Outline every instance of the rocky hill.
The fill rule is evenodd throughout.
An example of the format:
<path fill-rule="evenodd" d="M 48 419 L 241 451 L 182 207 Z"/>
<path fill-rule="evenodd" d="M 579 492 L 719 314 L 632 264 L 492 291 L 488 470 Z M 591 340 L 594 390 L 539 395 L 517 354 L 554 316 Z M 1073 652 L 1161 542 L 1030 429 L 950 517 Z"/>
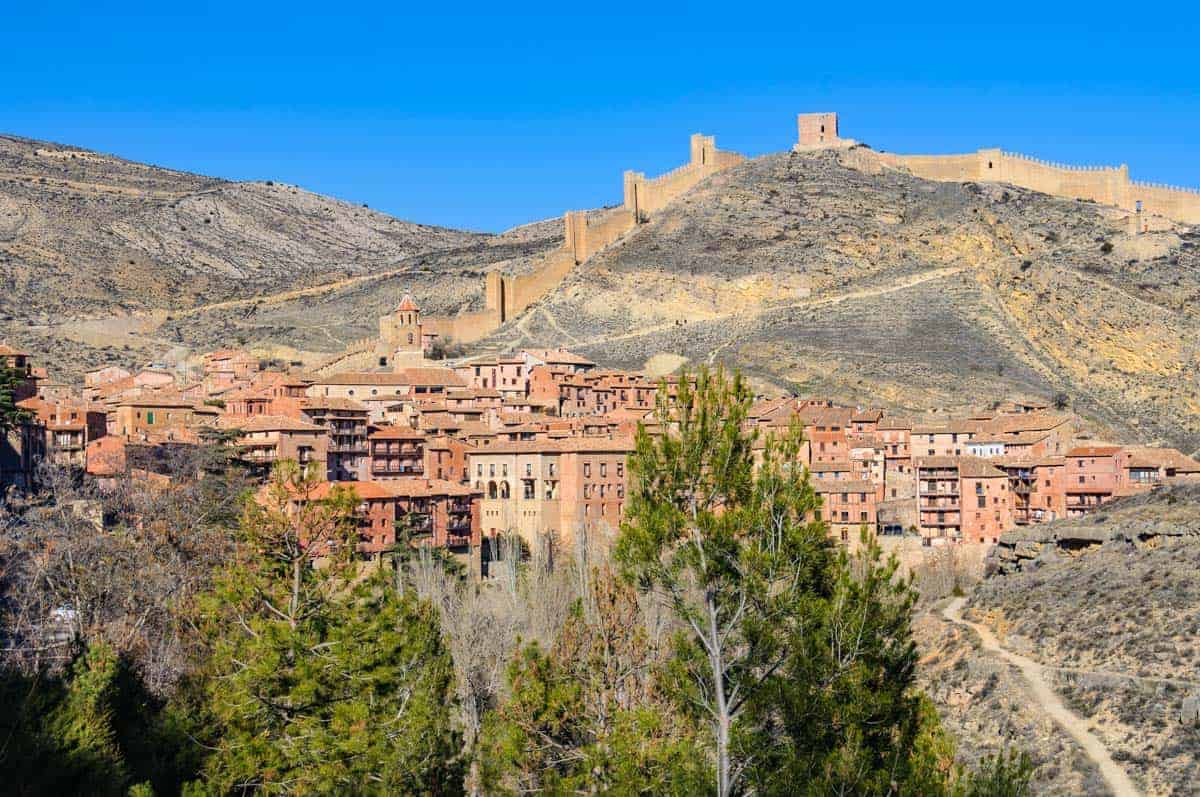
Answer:
<path fill-rule="evenodd" d="M 575 270 L 561 290 L 496 336 L 493 345 L 565 343 L 606 361 L 639 367 L 655 354 L 674 362 L 733 362 L 768 382 L 917 412 L 932 407 L 964 407 L 1016 392 L 1069 396 L 1079 412 L 1124 436 L 1169 441 L 1191 452 L 1200 444 L 1200 388 L 1196 342 L 1200 329 L 1200 230 L 1179 226 L 1131 237 L 1123 212 L 1090 203 L 1062 200 L 1008 186 L 930 182 L 896 172 L 852 168 L 845 153 L 776 154 L 748 161 L 710 179 L 610 249 Z"/>
<path fill-rule="evenodd" d="M 969 595 L 967 617 L 989 628 L 1004 648 L 1038 663 L 1047 682 L 1143 791 L 1152 795 L 1195 794 L 1200 758 L 1200 484 L 1118 501 L 1083 519 L 1053 523 L 1007 534 L 1001 551 L 1020 552 L 1021 566 L 987 578 Z M 1013 666 L 982 650 L 979 639 L 930 613 L 917 626 L 925 656 L 924 679 L 947 721 L 971 754 L 987 752 L 1006 740 L 1031 750 L 1039 767 L 1038 779 L 1046 793 L 1097 793 L 1095 768 L 1072 739 L 1046 717 Z M 1010 563 L 1018 556 L 995 556 Z"/>
<path fill-rule="evenodd" d="M 411 287 L 438 309 L 452 311 L 472 301 L 483 271 L 499 263 L 519 272 L 521 261 L 561 241 L 561 222 L 528 225 L 508 235 L 487 235 L 407 222 L 370 209 L 275 182 L 233 182 L 146 165 L 83 149 L 0 135 L 0 337 L 50 360 L 68 377 L 90 362 L 136 363 L 215 345 L 272 343 L 333 352 L 349 340 L 369 333 L 382 309 Z M 320 295 L 334 293 L 322 318 L 313 318 L 312 287 Z M 285 304 L 278 316 L 256 311 Z"/>

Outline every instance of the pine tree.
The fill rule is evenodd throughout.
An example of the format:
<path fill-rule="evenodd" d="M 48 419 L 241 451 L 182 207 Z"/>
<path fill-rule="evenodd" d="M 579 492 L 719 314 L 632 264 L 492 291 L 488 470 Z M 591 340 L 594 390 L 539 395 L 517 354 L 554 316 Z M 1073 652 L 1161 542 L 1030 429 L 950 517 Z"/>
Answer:
<path fill-rule="evenodd" d="M 206 673 L 206 707 L 213 720 L 212 753 L 204 765 L 204 790 L 219 794 L 250 789 L 267 793 L 455 793 L 461 789 L 458 739 L 451 722 L 454 688 L 452 663 L 442 641 L 436 611 L 411 593 L 400 595 L 380 573 L 363 578 L 350 557 L 356 533 L 353 496 L 337 489 L 325 500 L 311 500 L 317 483 L 290 465 L 275 472 L 266 504 L 246 511 L 242 556 L 218 580 L 218 585 L 201 607 L 210 656 Z"/>
<path fill-rule="evenodd" d="M 28 413 L 17 406 L 16 397 L 27 380 L 23 371 L 0 364 L 0 437 L 6 436 L 10 431 L 28 418 Z"/>
<path fill-rule="evenodd" d="M 640 428 L 630 467 L 630 499 L 615 554 L 629 576 L 661 595 L 681 625 L 675 679 L 684 698 L 710 729 L 715 756 L 715 790 L 720 797 L 738 792 L 755 756 L 756 732 L 743 718 L 773 688 L 796 651 L 789 644 L 819 612 L 818 602 L 831 595 L 834 560 L 824 527 L 812 519 L 819 502 L 798 459 L 801 436 L 798 428 L 767 442 L 761 464 L 755 461 L 756 432 L 745 427 L 752 396 L 739 375 L 728 381 L 722 372 L 701 371 L 695 379 L 681 378 L 675 395 L 659 390 L 656 420 L 669 432 L 655 438 Z"/>
<path fill-rule="evenodd" d="M 708 726 L 717 794 L 960 794 L 974 781 L 955 766 L 937 720 L 915 687 L 916 651 L 910 628 L 916 593 L 865 528 L 856 553 L 834 550 L 818 511 L 820 503 L 798 458 L 802 437 L 799 427 L 760 443 L 747 415 L 752 398 L 740 377 L 700 371 L 694 383 L 682 378 L 675 396 L 664 387 L 659 393 L 656 420 L 665 433 L 654 438 L 641 429 L 630 465 L 630 501 L 615 552 L 627 576 L 664 599 L 680 628 L 670 669 L 683 709 Z M 1007 784 L 1019 782 L 1020 770 L 1008 761 L 988 772 Z"/>

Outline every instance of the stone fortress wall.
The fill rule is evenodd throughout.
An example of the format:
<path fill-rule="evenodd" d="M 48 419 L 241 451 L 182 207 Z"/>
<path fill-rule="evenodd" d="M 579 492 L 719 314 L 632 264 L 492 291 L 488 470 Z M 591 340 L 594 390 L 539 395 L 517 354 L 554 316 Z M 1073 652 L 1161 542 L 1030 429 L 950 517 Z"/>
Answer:
<path fill-rule="evenodd" d="M 644 173 L 627 171 L 624 176 L 624 201 L 622 205 L 591 215 L 583 211 L 568 211 L 564 217 L 564 241 L 561 247 L 545 256 L 531 273 L 523 275 L 506 275 L 496 270 L 485 277 L 485 306 L 483 310 L 450 317 L 431 317 L 424 320 L 426 330 L 457 342 L 467 343 L 479 340 L 522 312 L 558 286 L 574 267 L 613 243 L 707 177 L 744 160 L 743 155 L 716 149 L 715 137 L 693 134 L 690 143 L 690 160 L 685 164 L 659 177 L 647 179 Z"/>
<path fill-rule="evenodd" d="M 1082 167 L 1050 162 L 993 148 L 965 154 L 931 155 L 905 155 L 872 151 L 839 134 L 837 112 L 799 114 L 797 120 L 798 141 L 793 149 L 798 152 L 844 149 L 843 163 L 864 170 L 898 169 L 928 180 L 960 182 L 972 181 L 1006 183 L 1063 198 L 1090 200 L 1128 210 L 1138 230 L 1144 213 L 1191 224 L 1200 224 L 1200 190 L 1130 180 L 1128 166 Z M 564 242 L 543 258 L 530 274 L 512 276 L 496 270 L 485 275 L 485 309 L 449 317 L 428 317 L 423 320 L 425 331 L 465 344 L 482 339 L 554 290 L 575 267 L 615 242 L 708 177 L 745 160 L 742 154 L 717 149 L 713 136 L 691 135 L 689 162 L 654 179 L 635 171 L 625 171 L 623 204 L 601 212 L 569 211 L 564 216 Z M 369 369 L 377 365 L 376 339 L 370 338 L 355 342 L 317 367 L 322 372 Z"/>
<path fill-rule="evenodd" d="M 1051 162 L 993 148 L 965 154 L 935 155 L 900 155 L 892 153 L 874 153 L 874 157 L 885 166 L 904 170 L 923 179 L 959 182 L 973 181 L 1005 183 L 1068 199 L 1084 199 L 1114 206 L 1131 212 L 1155 215 L 1190 224 L 1200 224 L 1200 190 L 1130 180 L 1128 166 L 1075 166 Z M 799 139 L 795 149 L 801 151 L 844 145 L 849 140 L 837 138 L 837 114 L 801 114 L 798 121 Z M 834 138 L 816 141 L 814 130 L 823 125 L 826 131 L 832 126 Z"/>

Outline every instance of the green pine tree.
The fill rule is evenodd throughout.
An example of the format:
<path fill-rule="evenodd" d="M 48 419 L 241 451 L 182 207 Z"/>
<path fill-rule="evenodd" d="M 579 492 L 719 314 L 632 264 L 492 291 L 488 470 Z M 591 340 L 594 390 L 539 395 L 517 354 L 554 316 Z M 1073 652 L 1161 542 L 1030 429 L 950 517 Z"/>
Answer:
<path fill-rule="evenodd" d="M 916 651 L 910 628 L 916 594 L 909 580 L 898 577 L 895 557 L 886 558 L 865 528 L 857 552 L 835 551 L 818 511 L 820 503 L 799 460 L 802 431 L 795 427 L 761 446 L 747 415 L 752 397 L 740 377 L 701 370 L 693 384 L 685 377 L 674 394 L 660 389 L 656 421 L 666 433 L 655 438 L 640 430 L 630 466 L 630 501 L 615 552 L 628 577 L 662 597 L 680 629 L 669 670 L 684 712 L 706 725 L 712 753 L 713 791 L 718 794 L 963 794 L 976 780 L 953 764 L 952 747 L 915 685 Z M 983 774 L 1009 786 L 1028 774 L 1006 759 Z"/>
<path fill-rule="evenodd" d="M 243 524 L 243 555 L 218 578 L 217 586 L 200 608 L 210 656 L 206 670 L 206 709 L 213 722 L 210 742 L 215 749 L 203 766 L 204 791 L 222 794 L 247 790 L 269 793 L 443 794 L 461 791 L 458 738 L 452 726 L 454 674 L 435 610 L 411 593 L 400 595 L 380 573 L 362 578 L 350 555 L 356 536 L 353 496 L 337 489 L 324 500 L 294 501 L 314 493 L 317 483 L 290 464 L 276 471 L 265 504 L 249 508 Z"/>
<path fill-rule="evenodd" d="M 0 365 L 0 438 L 5 435 L 29 417 L 29 413 L 17 406 L 16 402 L 18 393 L 27 380 L 23 371 L 9 367 L 5 365 Z"/>
<path fill-rule="evenodd" d="M 640 429 L 630 467 L 630 500 L 614 553 L 628 576 L 662 596 L 681 626 L 674 679 L 696 716 L 708 725 L 715 754 L 715 792 L 722 797 L 740 791 L 754 757 L 757 732 L 747 721 L 748 714 L 777 683 L 797 651 L 790 644 L 820 612 L 820 602 L 832 595 L 834 558 L 823 524 L 812 520 L 819 501 L 797 459 L 802 436 L 797 428 L 768 442 L 760 464 L 755 461 L 756 432 L 746 425 L 752 395 L 739 375 L 728 381 L 722 372 L 702 370 L 693 383 L 685 374 L 675 395 L 659 390 L 656 419 L 668 433 L 654 438 Z"/>

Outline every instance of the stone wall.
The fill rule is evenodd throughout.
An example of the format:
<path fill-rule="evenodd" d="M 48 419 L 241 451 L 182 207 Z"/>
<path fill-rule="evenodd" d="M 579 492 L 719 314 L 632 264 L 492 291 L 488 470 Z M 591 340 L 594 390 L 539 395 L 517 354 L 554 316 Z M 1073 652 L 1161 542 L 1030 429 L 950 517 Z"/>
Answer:
<path fill-rule="evenodd" d="M 1158 215 L 1188 224 L 1200 224 L 1200 191 L 1190 189 L 1130 180 L 1128 166 L 1076 166 L 1051 162 L 997 149 L 982 149 L 975 153 L 947 155 L 899 155 L 891 153 L 878 153 L 878 158 L 884 165 L 904 170 L 919 177 L 939 181 L 980 181 L 1005 183 L 1068 199 L 1083 199 L 1118 207 L 1128 211 Z"/>
<path fill-rule="evenodd" d="M 624 175 L 624 205 L 590 217 L 584 211 L 568 211 L 564 217 L 564 241 L 561 247 L 547 254 L 530 274 L 513 276 L 495 272 L 488 273 L 485 282 L 485 309 L 452 317 L 428 317 L 423 322 L 427 331 L 463 344 L 479 340 L 522 312 L 557 287 L 573 268 L 619 240 L 651 215 L 672 202 L 707 177 L 744 160 L 744 155 L 717 150 L 714 137 L 695 134 L 690 139 L 689 163 L 654 179 L 647 179 L 643 173 L 628 171 Z"/>

